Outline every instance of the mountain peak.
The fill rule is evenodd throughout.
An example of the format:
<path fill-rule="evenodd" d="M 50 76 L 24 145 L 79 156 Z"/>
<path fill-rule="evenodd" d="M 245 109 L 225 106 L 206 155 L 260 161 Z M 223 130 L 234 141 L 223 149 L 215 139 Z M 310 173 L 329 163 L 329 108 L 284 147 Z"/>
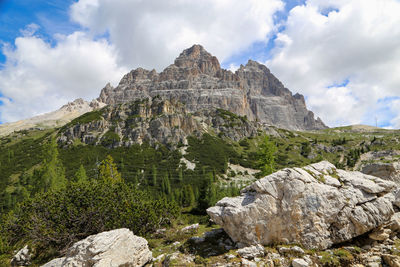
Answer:
<path fill-rule="evenodd" d="M 98 100 L 104 103 L 113 105 L 130 102 L 140 99 L 158 97 L 167 100 L 183 103 L 190 113 L 203 110 L 222 109 L 232 112 L 241 116 L 246 116 L 250 120 L 257 120 L 265 124 L 287 129 L 298 130 L 321 129 L 327 127 L 320 121 L 315 120 L 314 114 L 307 109 L 303 98 L 299 96 L 293 97 L 292 93 L 274 76 L 266 66 L 250 59 L 247 64 L 238 69 L 235 73 L 221 68 L 218 59 L 210 53 L 206 51 L 204 47 L 196 44 L 182 51 L 173 64 L 164 69 L 161 73 L 151 72 L 140 68 L 132 71 L 124 76 L 119 85 L 111 90 L 103 89 Z"/>
<path fill-rule="evenodd" d="M 174 65 L 180 68 L 198 68 L 201 73 L 208 74 L 214 74 L 220 69 L 220 65 L 218 59 L 207 51 L 200 45 L 196 44 L 191 47 L 183 51 L 175 60 Z"/>

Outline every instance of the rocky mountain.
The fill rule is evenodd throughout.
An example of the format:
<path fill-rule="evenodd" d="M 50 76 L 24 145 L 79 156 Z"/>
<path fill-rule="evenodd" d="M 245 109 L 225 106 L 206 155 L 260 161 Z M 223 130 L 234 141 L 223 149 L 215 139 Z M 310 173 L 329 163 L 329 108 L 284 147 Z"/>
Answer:
<path fill-rule="evenodd" d="M 139 99 L 159 96 L 164 99 L 184 103 L 188 112 L 220 108 L 242 116 L 246 116 L 250 120 L 254 120 L 281 128 L 296 130 L 310 130 L 327 128 L 322 121 L 314 118 L 314 114 L 306 108 L 304 97 L 299 94 L 293 95 L 270 71 L 266 66 L 251 60 L 244 66 L 243 65 L 234 73 L 221 67 L 217 58 L 209 53 L 200 45 L 195 45 L 183 51 L 173 64 L 169 66 L 160 73 L 140 68 L 133 70 L 124 76 L 116 88 L 108 84 L 102 90 L 98 100 L 107 104 L 117 104 L 130 102 Z"/>
<path fill-rule="evenodd" d="M 187 136 L 195 136 L 200 137 L 204 133 L 227 137 L 233 140 L 238 141 L 246 137 L 253 137 L 265 129 L 261 124 L 253 121 L 249 121 L 246 117 L 237 115 L 225 110 L 218 109 L 202 110 L 192 113 L 187 108 L 184 104 L 171 100 L 165 100 L 159 97 L 145 98 L 133 102 L 116 105 L 110 105 L 102 109 L 88 113 L 66 125 L 61 130 L 61 135 L 58 142 L 65 144 L 71 144 L 77 139 L 86 144 L 90 144 L 103 145 L 109 147 L 129 146 L 135 143 L 140 144 L 146 142 L 153 145 L 159 143 L 171 146 L 176 146 L 179 144 L 187 145 Z"/>
<path fill-rule="evenodd" d="M 63 106 L 58 110 L 40 115 L 30 118 L 11 123 L 7 123 L 0 125 L 0 136 L 4 136 L 16 131 L 26 130 L 31 129 L 41 129 L 52 128 L 62 126 L 85 113 L 89 112 L 95 109 L 102 108 L 105 104 L 94 100 L 90 103 L 80 98 L 72 102 L 70 102 Z"/>

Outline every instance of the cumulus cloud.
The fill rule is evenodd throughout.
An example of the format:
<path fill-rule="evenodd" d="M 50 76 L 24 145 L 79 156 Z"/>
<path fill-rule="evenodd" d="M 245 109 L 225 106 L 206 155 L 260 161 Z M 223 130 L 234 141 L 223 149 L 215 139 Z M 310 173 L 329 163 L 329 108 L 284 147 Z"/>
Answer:
<path fill-rule="evenodd" d="M 363 123 L 373 124 L 374 116 L 383 117 L 387 115 L 378 113 L 383 110 L 378 107 L 379 100 L 400 95 L 400 76 L 395 74 L 400 71 L 400 30 L 398 26 L 400 22 L 400 2 L 395 0 L 308 0 L 305 5 L 295 7 L 290 12 L 283 31 L 277 35 L 271 60 L 266 63 L 277 76 L 291 89 L 309 96 L 308 103 L 311 109 L 327 123 L 332 126 L 344 124 Z M 348 81 L 343 87 L 344 81 Z"/>
<path fill-rule="evenodd" d="M 0 71 L 0 89 L 2 106 L 0 104 L 0 121 L 8 122 L 54 110 L 70 101 L 80 97 L 90 99 L 96 97 L 103 86 L 109 81 L 116 83 L 127 70 L 117 65 L 114 49 L 105 39 L 94 41 L 89 38 L 82 32 L 76 32 L 70 35 L 60 35 L 56 36 L 57 43 L 54 47 L 35 35 L 33 31 L 37 26 L 30 26 L 25 31 L 24 35 L 16 39 L 14 48 L 9 45 L 3 46 L 3 52 L 8 60 Z"/>
<path fill-rule="evenodd" d="M 0 122 L 8 122 L 50 111 L 78 97 L 89 99 L 97 96 L 101 88 L 107 82 L 117 83 L 124 73 L 135 67 L 156 68 L 160 70 L 170 64 L 181 51 L 195 43 L 201 43 L 211 52 L 223 60 L 229 56 L 246 48 L 256 41 L 264 41 L 274 28 L 273 14 L 284 7 L 282 0 L 251 0 L 247 1 L 235 0 L 204 0 L 200 1 L 178 0 L 163 1 L 157 0 L 79 0 L 70 7 L 71 20 L 81 25 L 82 29 L 69 35 L 53 35 L 55 46 L 51 45 L 37 34 L 38 25 L 33 23 L 21 30 L 21 36 L 15 40 L 15 47 L 7 44 L 2 48 L 7 60 L 0 72 L 0 114 Z"/>
<path fill-rule="evenodd" d="M 256 41 L 265 41 L 274 28 L 273 14 L 284 7 L 282 0 L 203 0 L 199 1 L 185 0 L 171 0 L 167 1 L 151 0 L 80 0 L 71 6 L 71 15 L 73 20 L 88 28 L 93 35 L 108 33 L 111 41 L 117 47 L 120 63 L 126 66 L 135 67 L 155 68 L 160 70 L 173 62 L 174 58 L 184 49 L 196 43 L 204 45 L 206 49 L 223 61 L 228 57 L 243 50 Z"/>

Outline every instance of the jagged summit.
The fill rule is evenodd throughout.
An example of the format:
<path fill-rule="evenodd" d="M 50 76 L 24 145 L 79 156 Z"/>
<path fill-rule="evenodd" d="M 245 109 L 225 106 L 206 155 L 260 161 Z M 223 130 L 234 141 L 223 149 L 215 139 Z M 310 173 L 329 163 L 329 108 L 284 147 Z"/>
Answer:
<path fill-rule="evenodd" d="M 219 108 L 228 110 L 239 115 L 246 116 L 251 120 L 257 120 L 262 123 L 292 130 L 309 130 L 326 128 L 322 121 L 314 118 L 314 114 L 306 108 L 304 97 L 298 94 L 294 95 L 273 75 L 267 67 L 251 59 L 244 67 L 243 65 L 234 73 L 228 70 L 221 68 L 218 59 L 205 50 L 201 45 L 194 45 L 181 53 L 172 64 L 159 73 L 154 70 L 147 70 L 140 68 L 133 70 L 124 76 L 116 88 L 108 85 L 102 90 L 98 100 L 107 104 L 114 104 L 130 102 L 142 98 L 159 96 L 167 100 L 176 101 L 184 103 L 188 112 L 194 112 L 206 109 L 215 109 Z"/>
<path fill-rule="evenodd" d="M 179 68 L 189 68 L 196 69 L 200 71 L 200 73 L 211 75 L 215 75 L 221 68 L 218 59 L 214 56 L 213 56 L 208 52 L 200 45 L 193 45 L 192 47 L 185 50 L 180 54 L 178 58 L 175 59 L 174 64 L 176 66 Z"/>

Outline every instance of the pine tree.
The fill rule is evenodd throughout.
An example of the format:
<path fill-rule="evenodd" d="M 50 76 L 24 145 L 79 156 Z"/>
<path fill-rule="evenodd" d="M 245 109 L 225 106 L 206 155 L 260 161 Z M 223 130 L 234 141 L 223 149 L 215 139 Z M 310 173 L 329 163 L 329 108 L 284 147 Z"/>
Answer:
<path fill-rule="evenodd" d="M 191 185 L 186 185 L 184 188 L 184 196 L 185 200 L 184 201 L 186 206 L 191 207 L 193 207 L 194 206 L 196 201 L 193 189 Z"/>
<path fill-rule="evenodd" d="M 183 181 L 183 171 L 181 167 L 179 170 L 179 172 L 178 179 L 181 184 Z"/>
<path fill-rule="evenodd" d="M 213 181 L 213 177 L 212 173 L 209 173 L 205 175 L 203 185 L 200 192 L 199 201 L 199 209 L 204 210 L 211 206 L 215 204 L 217 200 L 217 192 L 216 187 Z"/>
<path fill-rule="evenodd" d="M 162 184 L 162 191 L 167 195 L 169 195 L 171 192 L 171 188 L 169 178 L 168 179 L 168 174 L 167 174 L 163 177 Z"/>
<path fill-rule="evenodd" d="M 99 179 L 104 180 L 110 180 L 114 182 L 121 182 L 122 180 L 120 173 L 117 170 L 116 164 L 114 162 L 113 158 L 109 155 L 108 155 L 105 160 L 102 161 L 100 165 L 98 170 L 99 174 Z"/>
<path fill-rule="evenodd" d="M 266 136 L 263 141 L 263 142 L 260 146 L 259 153 L 258 151 L 259 162 L 258 160 L 262 173 L 263 176 L 268 175 L 274 172 L 275 168 L 275 159 L 274 155 L 276 151 L 277 150 L 275 145 L 271 142 L 269 140 L 268 136 Z"/>
<path fill-rule="evenodd" d="M 46 147 L 46 157 L 42 164 L 42 166 L 39 171 L 40 177 L 37 181 L 35 191 L 42 191 L 46 192 L 52 189 L 58 189 L 63 187 L 66 185 L 67 181 L 65 177 L 65 170 L 63 165 L 61 161 L 58 156 L 58 148 L 56 142 L 53 137 L 50 142 Z"/>
<path fill-rule="evenodd" d="M 152 185 L 155 186 L 157 185 L 157 169 L 154 164 L 152 167 Z"/>
<path fill-rule="evenodd" d="M 81 164 L 78 170 L 75 174 L 74 178 L 74 182 L 84 182 L 88 180 L 88 179 L 85 168 L 84 168 L 82 164 Z"/>

